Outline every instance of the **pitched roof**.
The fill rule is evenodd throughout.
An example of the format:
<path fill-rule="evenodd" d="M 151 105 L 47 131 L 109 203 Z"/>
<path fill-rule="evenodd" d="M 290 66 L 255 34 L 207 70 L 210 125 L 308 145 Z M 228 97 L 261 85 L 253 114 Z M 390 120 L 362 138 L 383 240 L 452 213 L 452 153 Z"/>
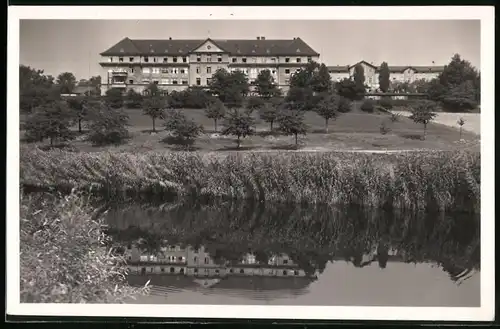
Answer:
<path fill-rule="evenodd" d="M 439 73 L 444 70 L 444 66 L 414 66 L 406 65 L 404 66 L 389 66 L 389 71 L 396 73 L 401 73 L 405 71 L 405 70 L 409 68 L 413 69 L 417 73 L 424 73 L 428 72 L 435 73 Z M 364 61 L 361 61 L 353 65 L 348 65 L 340 66 L 342 65 L 330 66 L 327 67 L 330 73 L 347 73 L 352 67 L 361 63 L 364 63 L 377 69 L 378 71 L 380 68 L 380 66 L 375 66 Z"/>
<path fill-rule="evenodd" d="M 238 39 L 226 40 L 219 39 L 189 40 L 172 39 L 156 40 L 145 40 L 124 38 L 119 42 L 107 50 L 101 53 L 101 55 L 136 55 L 157 54 L 160 56 L 167 54 L 177 54 L 181 56 L 191 52 L 207 41 L 211 41 L 225 51 L 232 55 L 247 56 L 294 55 L 309 56 L 318 56 L 319 54 L 315 51 L 300 38 L 295 38 L 287 40 L 260 39 L 250 40 L 242 40 Z"/>

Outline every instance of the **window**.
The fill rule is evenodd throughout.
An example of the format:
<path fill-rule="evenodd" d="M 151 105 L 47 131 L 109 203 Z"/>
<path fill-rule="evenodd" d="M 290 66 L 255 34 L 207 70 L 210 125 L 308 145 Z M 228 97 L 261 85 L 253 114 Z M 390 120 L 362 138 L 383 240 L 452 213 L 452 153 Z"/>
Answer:
<path fill-rule="evenodd" d="M 173 62 L 176 63 L 177 63 L 177 57 L 173 57 Z"/>
<path fill-rule="evenodd" d="M 296 62 L 299 63 L 301 62 L 301 58 L 296 58 Z"/>
<path fill-rule="evenodd" d="M 129 57 L 129 62 L 134 62 L 134 57 Z"/>
<path fill-rule="evenodd" d="M 272 74 L 276 74 L 276 70 L 274 69 L 270 72 L 272 72 Z"/>
<path fill-rule="evenodd" d="M 257 62 L 257 58 L 255 57 L 253 57 L 252 60 L 253 63 L 256 63 Z"/>
<path fill-rule="evenodd" d="M 290 58 L 285 58 L 285 62 L 288 63 L 290 62 Z"/>
<path fill-rule="evenodd" d="M 199 55 L 197 55 L 197 62 L 201 62 L 201 56 Z"/>
<path fill-rule="evenodd" d="M 276 62 L 276 58 L 272 57 L 274 58 L 271 58 L 271 60 L 274 64 Z"/>
<path fill-rule="evenodd" d="M 168 79 L 161 79 L 161 84 L 168 84 L 169 83 Z"/>
<path fill-rule="evenodd" d="M 108 60 L 109 62 L 113 62 L 113 58 L 111 57 L 109 57 Z"/>
<path fill-rule="evenodd" d="M 211 55 L 207 55 L 206 59 L 207 57 L 207 62 L 211 62 L 212 60 L 212 59 Z"/>
<path fill-rule="evenodd" d="M 179 262 L 180 260 L 182 262 L 184 260 L 182 256 L 180 256 L 177 258 Z"/>
<path fill-rule="evenodd" d="M 198 269 L 196 267 L 194 270 L 194 273 L 198 273 Z"/>
<path fill-rule="evenodd" d="M 240 269 L 240 274 L 244 274 L 244 269 Z"/>
<path fill-rule="evenodd" d="M 123 57 L 119 57 L 119 62 L 123 62 L 124 61 Z"/>
<path fill-rule="evenodd" d="M 211 73 L 211 67 L 207 67 L 207 73 Z"/>
<path fill-rule="evenodd" d="M 185 69 L 180 69 L 180 73 L 183 74 L 185 74 Z"/>
<path fill-rule="evenodd" d="M 160 68 L 152 68 L 152 73 L 155 74 L 159 74 L 160 72 Z"/>
<path fill-rule="evenodd" d="M 148 79 L 143 79 L 142 82 L 144 84 L 149 84 L 150 82 L 150 80 Z"/>
<path fill-rule="evenodd" d="M 131 256 L 130 257 L 129 255 L 128 260 L 131 260 Z"/>
<path fill-rule="evenodd" d="M 179 273 L 183 274 L 184 272 L 184 268 L 181 268 L 179 272 Z"/>
<path fill-rule="evenodd" d="M 193 259 L 195 263 L 196 263 L 198 259 L 197 258 L 195 255 L 194 259 Z"/>
<path fill-rule="evenodd" d="M 175 68 L 173 69 L 172 69 L 171 73 L 176 74 L 178 74 L 178 70 L 179 69 Z"/>
<path fill-rule="evenodd" d="M 233 56 L 232 61 L 234 63 L 238 62 L 237 61 L 237 58 L 234 58 Z"/>
<path fill-rule="evenodd" d="M 150 73 L 150 68 L 143 68 L 143 73 L 147 73 L 146 74 Z"/>
<path fill-rule="evenodd" d="M 307 57 L 307 61 L 310 62 L 312 61 L 312 57 Z"/>
<path fill-rule="evenodd" d="M 129 80 L 129 84 L 133 84 L 133 80 L 131 80 L 133 79 Z"/>
<path fill-rule="evenodd" d="M 294 272 L 294 275 L 298 275 L 299 273 L 296 269 Z"/>
<path fill-rule="evenodd" d="M 177 80 L 173 80 L 172 83 L 172 84 L 177 85 L 178 83 L 178 81 Z"/>
<path fill-rule="evenodd" d="M 150 272 L 152 273 L 154 269 L 152 268 L 150 268 Z"/>
<path fill-rule="evenodd" d="M 134 73 L 134 69 L 133 68 L 129 68 L 129 72 L 132 73 Z"/>
<path fill-rule="evenodd" d="M 196 69 L 196 73 L 199 74 L 201 70 L 200 67 L 197 67 Z M 195 253 L 197 253 L 197 250 L 195 250 Z"/>
<path fill-rule="evenodd" d="M 162 68 L 161 71 L 163 73 L 169 73 L 169 72 L 168 68 Z"/>
<path fill-rule="evenodd" d="M 287 271 L 285 270 L 283 270 L 283 275 L 286 276 L 287 275 Z"/>
<path fill-rule="evenodd" d="M 284 261 L 283 259 L 283 264 L 286 265 L 288 264 L 288 260 L 286 258 Z"/>
<path fill-rule="evenodd" d="M 163 271 L 165 270 L 162 266 L 161 271 L 161 272 L 165 272 Z"/>
<path fill-rule="evenodd" d="M 201 79 L 200 78 L 196 78 L 196 85 L 199 85 L 197 86 L 201 85 Z"/>
<path fill-rule="evenodd" d="M 173 267 L 170 268 L 170 273 L 174 273 L 175 272 L 175 268 Z"/>
<path fill-rule="evenodd" d="M 159 82 L 158 80 L 153 80 L 153 83 L 157 85 Z"/>
<path fill-rule="evenodd" d="M 188 84 L 188 81 L 187 80 L 183 80 L 182 79 L 181 84 L 186 85 Z"/>
<path fill-rule="evenodd" d="M 153 57 L 153 62 L 157 62 L 158 59 L 155 57 Z"/>
<path fill-rule="evenodd" d="M 217 268 L 215 271 L 216 274 L 219 274 L 219 270 Z"/>
<path fill-rule="evenodd" d="M 187 57 L 182 57 L 182 60 L 185 64 L 187 61 Z"/>
<path fill-rule="evenodd" d="M 168 62 L 168 58 L 166 57 L 164 57 L 163 60 L 164 63 L 167 63 Z"/>
<path fill-rule="evenodd" d="M 245 63 L 247 62 L 247 59 L 246 58 L 242 58 L 242 62 Z"/>
<path fill-rule="evenodd" d="M 290 74 L 290 69 L 285 69 L 285 74 Z"/>
<path fill-rule="evenodd" d="M 149 62 L 149 58 L 148 57 L 144 57 L 144 62 L 147 62 L 145 63 Z"/>
<path fill-rule="evenodd" d="M 132 244 L 128 244 L 127 249 L 130 250 L 132 246 L 130 245 Z"/>
<path fill-rule="evenodd" d="M 234 273 L 234 270 L 232 269 L 229 270 L 230 273 Z"/>
<path fill-rule="evenodd" d="M 205 264 L 209 264 L 209 258 L 205 257 L 204 262 Z"/>

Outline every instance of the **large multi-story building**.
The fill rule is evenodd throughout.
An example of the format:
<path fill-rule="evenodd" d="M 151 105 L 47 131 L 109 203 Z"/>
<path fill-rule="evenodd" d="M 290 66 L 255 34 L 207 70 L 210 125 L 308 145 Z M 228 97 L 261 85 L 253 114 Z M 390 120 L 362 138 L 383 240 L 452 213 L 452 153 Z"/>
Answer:
<path fill-rule="evenodd" d="M 422 79 L 430 80 L 436 77 L 444 70 L 444 66 L 416 66 L 408 65 L 406 66 L 389 66 L 390 80 L 394 82 L 411 82 Z M 328 68 L 332 81 L 336 82 L 346 78 L 350 78 L 354 75 L 354 70 L 357 65 L 361 65 L 364 69 L 365 83 L 371 90 L 377 90 L 379 87 L 379 83 L 378 79 L 380 67 L 365 61 L 361 61 L 353 65 L 337 66 L 328 66 Z"/>
<path fill-rule="evenodd" d="M 251 40 L 213 40 L 209 38 L 204 40 L 180 40 L 169 38 L 165 40 L 133 40 L 125 38 L 101 54 L 102 81 L 101 90 L 102 95 L 111 88 L 133 89 L 140 93 L 151 83 L 158 84 L 159 88 L 167 91 L 182 90 L 190 86 L 206 86 L 215 72 L 222 68 L 228 71 L 241 70 L 247 75 L 250 82 L 256 79 L 261 70 L 269 70 L 280 88 L 286 93 L 291 75 L 311 61 L 319 61 L 319 54 L 300 38 L 285 40 L 266 39 L 264 36 Z"/>

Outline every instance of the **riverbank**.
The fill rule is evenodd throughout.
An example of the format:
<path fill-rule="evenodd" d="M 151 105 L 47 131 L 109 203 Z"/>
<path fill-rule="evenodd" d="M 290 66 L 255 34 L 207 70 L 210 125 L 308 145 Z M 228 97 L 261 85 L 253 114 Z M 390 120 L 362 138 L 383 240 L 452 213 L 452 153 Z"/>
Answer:
<path fill-rule="evenodd" d="M 446 209 L 480 212 L 480 156 L 478 152 L 427 151 L 415 153 L 387 154 L 377 154 L 325 152 L 280 152 L 271 155 L 266 153 L 231 153 L 224 156 L 211 153 L 175 152 L 149 152 L 140 154 L 103 152 L 85 153 L 76 153 L 57 150 L 47 151 L 21 149 L 20 183 L 25 186 L 53 189 L 80 190 L 112 198 L 126 195 L 138 197 L 142 196 L 169 195 L 208 198 L 250 199 L 259 201 L 340 204 L 356 204 L 373 207 L 391 207 L 411 210 Z"/>

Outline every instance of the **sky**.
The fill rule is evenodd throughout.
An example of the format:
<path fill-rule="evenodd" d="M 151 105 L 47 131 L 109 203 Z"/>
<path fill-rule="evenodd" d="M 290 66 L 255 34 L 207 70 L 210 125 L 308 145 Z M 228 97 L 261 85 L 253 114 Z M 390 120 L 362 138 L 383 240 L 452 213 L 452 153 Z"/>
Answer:
<path fill-rule="evenodd" d="M 67 71 L 74 73 L 77 79 L 88 78 L 99 73 L 100 54 L 125 37 L 133 39 L 204 39 L 208 37 L 215 39 L 253 39 L 259 36 L 264 36 L 268 39 L 290 39 L 300 37 L 315 50 L 320 53 L 320 62 L 330 65 L 352 65 L 362 60 L 378 65 L 385 60 L 390 65 L 433 65 L 446 65 L 454 54 L 458 53 L 477 67 L 480 68 L 480 20 L 300 20 L 242 20 L 238 21 L 206 20 L 39 20 L 20 20 L 20 64 L 32 66 L 54 76 Z"/>

